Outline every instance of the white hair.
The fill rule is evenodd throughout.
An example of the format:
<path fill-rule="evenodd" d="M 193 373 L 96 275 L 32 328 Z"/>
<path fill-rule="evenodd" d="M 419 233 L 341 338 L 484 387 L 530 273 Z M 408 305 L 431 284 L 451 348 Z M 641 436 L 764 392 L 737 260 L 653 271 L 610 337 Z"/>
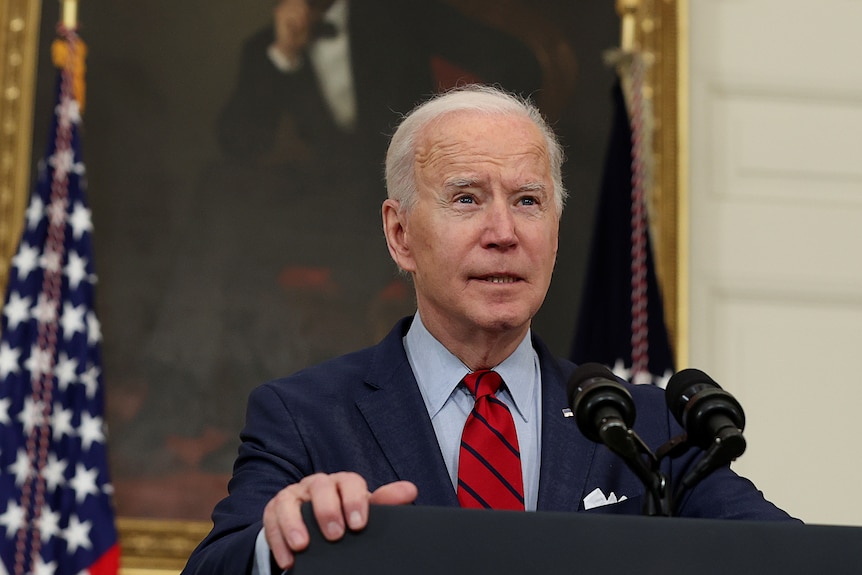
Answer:
<path fill-rule="evenodd" d="M 391 139 L 386 157 L 385 174 L 388 197 L 399 201 L 400 211 L 409 211 L 416 204 L 416 191 L 414 167 L 415 148 L 420 134 L 426 126 L 448 114 L 465 111 L 470 111 L 490 115 L 512 115 L 526 117 L 536 125 L 544 137 L 550 163 L 557 213 L 561 214 L 567 195 L 563 185 L 561 172 L 564 156 L 560 142 L 536 106 L 528 100 L 494 87 L 475 84 L 461 87 L 442 93 L 419 105 L 404 117 Z"/>

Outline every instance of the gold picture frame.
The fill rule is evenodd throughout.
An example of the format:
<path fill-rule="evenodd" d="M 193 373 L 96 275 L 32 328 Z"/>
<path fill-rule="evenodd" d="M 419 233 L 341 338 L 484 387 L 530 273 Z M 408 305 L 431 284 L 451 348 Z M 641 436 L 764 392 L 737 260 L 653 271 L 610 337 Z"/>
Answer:
<path fill-rule="evenodd" d="M 685 159 L 684 123 L 685 111 L 684 77 L 686 0 L 619 0 L 618 10 L 631 27 L 633 48 L 647 54 L 651 63 L 646 84 L 654 112 L 653 133 L 654 151 L 652 207 L 658 218 L 654 229 L 658 272 L 664 295 L 666 319 L 678 366 L 685 362 L 687 332 L 685 308 L 686 296 L 685 248 L 686 244 Z M 6 0 L 0 10 L 0 288 L 5 290 L 10 262 L 20 235 L 29 191 L 38 39 L 42 0 Z M 196 544 L 205 536 L 211 526 L 206 522 L 138 519 L 119 517 L 118 522 L 122 552 L 122 572 L 126 575 L 165 575 L 178 573 Z"/>

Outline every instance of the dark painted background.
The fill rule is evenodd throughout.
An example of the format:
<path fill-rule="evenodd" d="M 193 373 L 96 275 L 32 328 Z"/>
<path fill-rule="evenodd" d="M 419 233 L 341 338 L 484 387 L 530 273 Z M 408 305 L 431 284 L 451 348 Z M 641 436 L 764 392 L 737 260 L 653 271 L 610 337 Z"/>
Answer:
<path fill-rule="evenodd" d="M 336 209 L 325 225 L 309 229 L 304 213 L 321 212 L 313 194 L 264 199 L 258 185 L 249 191 L 240 172 L 221 173 L 224 162 L 215 137 L 215 121 L 235 82 L 242 40 L 269 23 L 273 0 L 230 1 L 226 0 L 114 0 L 108 3 L 81 1 L 78 31 L 89 47 L 83 142 L 95 228 L 98 310 L 103 328 L 112 470 L 119 515 L 206 520 L 214 502 L 224 494 L 248 392 L 256 385 L 322 359 L 373 342 L 398 314 L 412 306 L 395 279 L 377 223 L 353 230 L 362 221 Z M 567 152 L 566 184 L 571 196 L 563 216 L 557 267 L 549 295 L 533 326 L 557 354 L 567 356 L 574 330 L 609 124 L 612 71 L 603 65 L 601 53 L 618 42 L 618 21 L 611 0 L 539 0 L 525 4 L 556 25 L 578 60 L 574 89 L 555 122 Z M 43 149 L 53 84 L 47 53 L 57 18 L 58 2 L 44 2 L 34 139 L 34 164 Z M 281 296 L 251 293 L 257 261 L 277 252 L 302 254 L 309 276 L 296 278 L 296 273 L 261 279 L 279 285 Z M 341 282 L 315 276 L 315 254 L 329 248 L 339 217 L 354 239 L 341 261 Z M 370 265 L 384 281 L 381 289 L 364 289 Z M 378 198 L 369 202 L 374 213 L 385 192 L 381 184 Z M 269 249 L 245 251 L 246 242 Z"/>

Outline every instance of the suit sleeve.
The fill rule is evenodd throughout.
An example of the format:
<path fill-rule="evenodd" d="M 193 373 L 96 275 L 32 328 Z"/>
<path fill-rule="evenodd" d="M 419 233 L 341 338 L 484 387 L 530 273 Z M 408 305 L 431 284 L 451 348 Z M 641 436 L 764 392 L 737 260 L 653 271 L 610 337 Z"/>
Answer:
<path fill-rule="evenodd" d="M 677 515 L 682 517 L 724 519 L 783 521 L 795 521 L 790 515 L 765 498 L 763 493 L 749 480 L 735 473 L 728 464 L 712 472 L 690 490 L 682 494 L 677 504 Z M 686 471 L 704 455 L 703 451 L 693 447 L 685 456 L 672 462 L 670 478 L 673 489 L 680 483 Z M 660 404 L 656 408 L 662 410 L 668 431 L 666 440 L 683 433 L 682 429 L 664 405 L 664 393 L 659 393 Z"/>
<path fill-rule="evenodd" d="M 311 472 L 307 450 L 288 407 L 269 384 L 252 391 L 249 400 L 246 425 L 241 435 L 242 442 L 234 468 L 233 476 L 228 486 L 229 495 L 217 504 L 212 516 L 213 529 L 192 554 L 182 575 L 200 574 L 219 575 L 251 573 L 256 538 L 261 528 L 264 507 L 273 496 L 286 486 L 296 482 Z"/>
<path fill-rule="evenodd" d="M 796 520 L 787 513 L 765 498 L 762 492 L 749 480 L 736 474 L 729 465 L 718 469 L 707 477 L 681 498 L 677 515 L 684 517 L 754 520 L 781 521 Z"/>

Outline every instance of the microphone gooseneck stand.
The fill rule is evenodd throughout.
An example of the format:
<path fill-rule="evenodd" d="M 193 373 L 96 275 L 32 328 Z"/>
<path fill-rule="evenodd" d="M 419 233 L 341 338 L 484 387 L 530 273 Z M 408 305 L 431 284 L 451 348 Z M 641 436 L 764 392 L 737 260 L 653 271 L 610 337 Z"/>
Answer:
<path fill-rule="evenodd" d="M 712 472 L 736 459 L 745 451 L 746 445 L 742 432 L 746 421 L 739 403 L 703 372 L 692 369 L 683 370 L 674 375 L 668 383 L 666 394 L 668 408 L 686 432 L 671 439 L 654 453 L 632 429 L 635 417 L 635 405 L 630 393 L 604 365 L 589 363 L 578 366 L 569 381 L 569 402 L 581 432 L 592 441 L 603 444 L 620 457 L 645 486 L 646 492 L 643 507 L 643 515 L 673 517 L 686 493 Z M 674 492 L 667 477 L 661 470 L 661 462 L 666 458 L 676 459 L 694 447 L 700 448 L 705 452 L 688 467 Z"/>

